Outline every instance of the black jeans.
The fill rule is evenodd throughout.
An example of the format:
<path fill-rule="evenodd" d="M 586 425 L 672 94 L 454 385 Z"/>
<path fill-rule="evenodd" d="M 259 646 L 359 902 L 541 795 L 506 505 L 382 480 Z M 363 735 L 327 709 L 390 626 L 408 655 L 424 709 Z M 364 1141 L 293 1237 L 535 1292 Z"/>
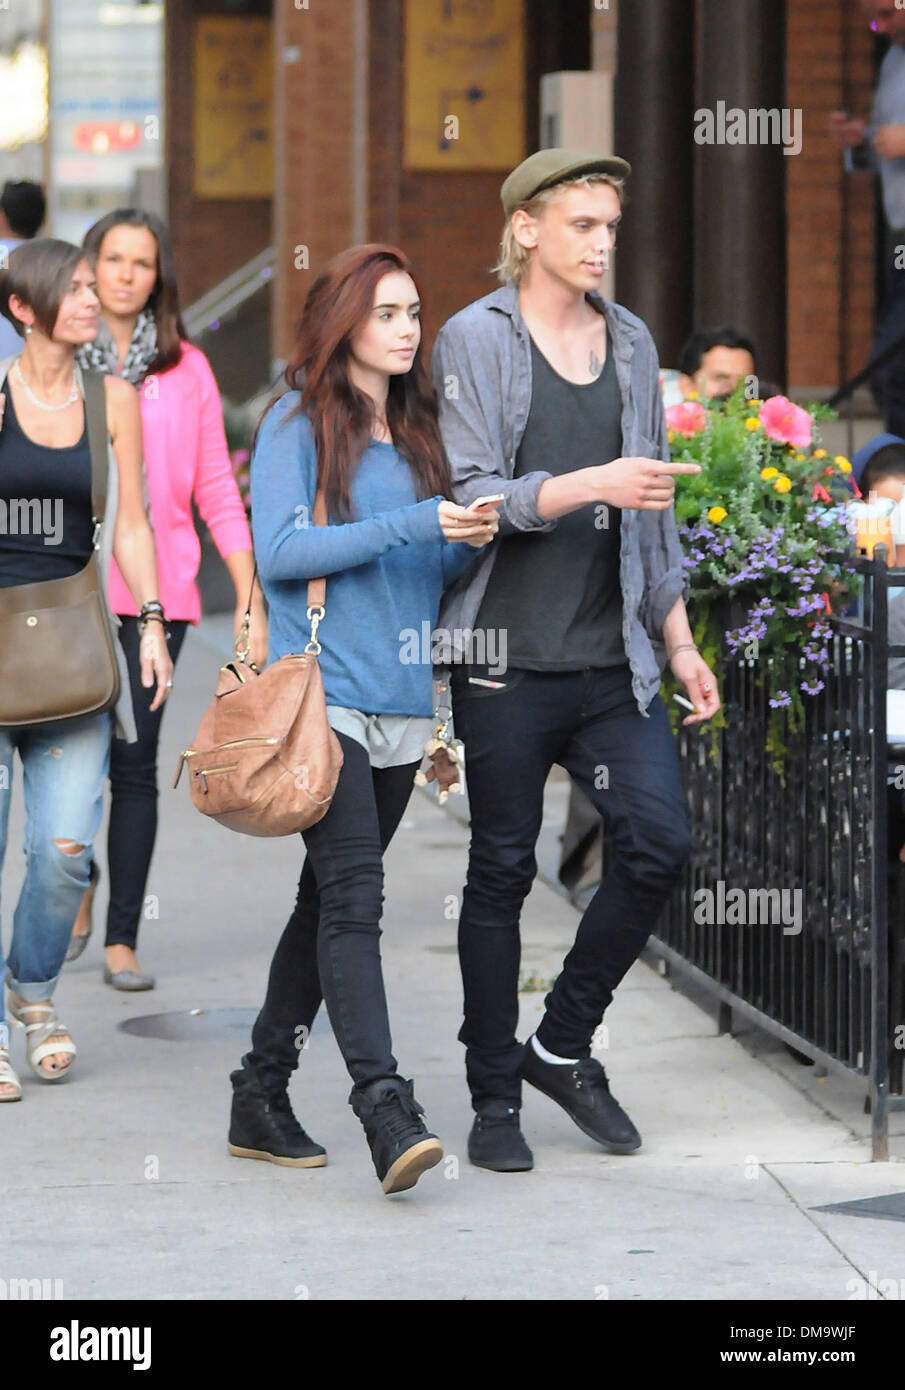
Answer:
<path fill-rule="evenodd" d="M 157 830 L 157 755 L 162 717 L 167 701 L 153 713 L 149 709 L 157 685 L 147 688 L 141 684 L 138 618 L 122 616 L 119 639 L 126 655 L 138 741 L 133 744 L 113 737 L 110 762 L 111 807 L 108 834 L 108 862 L 110 892 L 105 945 L 120 944 L 135 948 Z M 167 622 L 170 632 L 168 649 L 175 668 L 188 625 L 186 619 Z"/>
<path fill-rule="evenodd" d="M 691 851 L 690 826 L 674 738 L 659 694 L 642 717 L 632 692 L 628 666 L 571 673 L 541 673 L 514 669 L 492 678 L 505 686 L 501 691 L 468 684 L 468 675 L 487 678 L 487 667 L 455 667 L 451 679 L 456 734 L 464 740 L 471 819 L 470 857 L 459 925 L 459 949 L 464 988 L 464 1021 L 458 1038 L 466 1045 L 467 1077 L 475 1108 L 493 1098 L 520 1105 L 518 1024 L 519 916 L 536 873 L 535 845 L 542 821 L 544 785 L 554 762 L 566 769 L 598 809 L 614 847 L 613 865 L 582 917 L 574 944 L 545 1003 L 546 1012 L 537 1032 L 538 1042 L 560 1057 L 588 1057 L 592 1036 L 617 986 L 642 949 Z"/>
<path fill-rule="evenodd" d="M 266 999 L 252 1031 L 252 1050 L 242 1061 L 264 1091 L 277 1093 L 285 1089 L 324 998 L 332 1028 L 353 1082 L 359 1087 L 397 1073 L 392 1048 L 379 945 L 383 894 L 383 857 L 409 801 L 418 762 L 382 769 L 372 768 L 366 750 L 356 741 L 340 732 L 344 762 L 330 808 L 322 820 L 303 833 L 307 854 L 301 873 L 296 904 L 277 947 L 270 970 Z"/>

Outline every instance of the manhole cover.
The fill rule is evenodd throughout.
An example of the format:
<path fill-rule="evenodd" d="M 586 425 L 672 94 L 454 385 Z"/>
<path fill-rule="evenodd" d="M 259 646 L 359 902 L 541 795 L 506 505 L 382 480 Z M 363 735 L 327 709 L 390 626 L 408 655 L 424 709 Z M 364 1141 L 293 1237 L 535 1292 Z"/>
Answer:
<path fill-rule="evenodd" d="M 860 1199 L 816 1207 L 813 1210 L 859 1217 L 890 1220 L 905 1221 L 905 1193 L 898 1192 L 865 1199 Z"/>
<path fill-rule="evenodd" d="M 138 1036 L 177 1041 L 196 1042 L 200 1040 L 231 1038 L 238 1034 L 249 1034 L 259 1011 L 257 1008 L 216 1008 L 169 1012 L 133 1017 L 125 1020 L 118 1025 L 119 1030 Z M 322 1010 L 322 1016 L 316 1020 L 312 1031 L 319 1033 L 329 1031 L 326 1011 Z"/>

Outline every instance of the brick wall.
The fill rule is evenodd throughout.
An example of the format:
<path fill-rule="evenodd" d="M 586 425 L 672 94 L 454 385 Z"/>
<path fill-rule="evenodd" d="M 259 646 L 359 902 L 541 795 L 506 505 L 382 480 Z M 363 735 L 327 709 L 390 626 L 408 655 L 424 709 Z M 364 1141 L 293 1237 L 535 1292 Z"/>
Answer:
<path fill-rule="evenodd" d="M 412 258 L 420 278 L 425 299 L 425 342 L 428 348 L 442 323 L 467 303 L 494 288 L 498 282 L 487 272 L 495 260 L 503 216 L 498 193 L 504 174 L 477 172 L 408 172 L 402 167 L 403 103 L 403 6 L 400 0 L 370 0 L 370 67 L 369 238 L 397 244 Z"/>
<path fill-rule="evenodd" d="M 224 11 L 224 0 L 188 0 L 167 6 L 167 147 L 170 176 L 170 214 L 184 303 L 189 302 L 270 242 L 272 234 L 280 248 L 273 347 L 284 354 L 313 273 L 334 253 L 360 236 L 399 243 L 413 258 L 425 283 L 427 340 L 446 317 L 496 284 L 488 272 L 495 257 L 502 218 L 498 195 L 502 173 L 412 172 L 402 169 L 403 0 L 368 0 L 365 68 L 355 38 L 356 0 L 337 6 L 275 6 L 275 93 L 278 113 L 277 186 L 272 228 L 270 200 L 198 200 L 192 191 L 191 28 L 194 15 Z M 874 187 L 870 176 L 844 176 L 838 151 L 826 132 L 826 114 L 837 106 L 866 113 L 873 88 L 872 38 L 856 0 L 787 0 L 787 104 L 803 110 L 803 153 L 787 159 L 788 379 L 794 389 L 831 388 L 866 362 L 872 341 L 874 313 Z M 575 17 L 551 27 L 550 9 L 526 0 L 530 95 L 540 71 L 584 66 L 575 53 Z M 598 9 L 587 0 L 596 58 L 600 63 L 613 46 L 616 4 Z M 363 100 L 368 112 L 367 178 L 356 186 L 352 131 Z M 526 109 L 526 151 L 535 142 L 533 97 Z M 310 271 L 295 269 L 294 249 L 307 245 Z M 257 12 L 269 13 L 271 0 L 254 0 Z M 298 61 L 286 61 L 286 49 L 298 48 Z M 744 273 L 769 274 L 769 268 L 754 266 Z"/>
<path fill-rule="evenodd" d="M 192 29 L 194 18 L 199 15 L 231 13 L 221 0 L 181 0 L 165 7 L 166 58 L 165 83 L 167 161 L 169 177 L 169 218 L 180 282 L 181 303 L 186 306 L 271 243 L 271 200 L 197 198 L 193 192 Z M 256 0 L 250 13 L 270 14 L 270 0 Z"/>
<path fill-rule="evenodd" d="M 874 323 L 873 182 L 871 176 L 844 175 L 840 152 L 825 130 L 829 111 L 845 108 L 856 114 L 868 113 L 873 85 L 872 38 L 860 6 L 852 0 L 787 0 L 787 104 L 802 110 L 803 144 L 801 155 L 787 158 L 788 354 L 789 386 L 798 390 L 833 387 L 863 366 L 870 353 Z"/>
<path fill-rule="evenodd" d="M 426 304 L 425 336 L 428 347 L 443 321 L 466 304 L 498 287 L 498 280 L 488 272 L 496 260 L 504 216 L 498 192 L 507 171 L 406 171 L 402 166 L 403 38 L 403 0 L 370 0 L 371 146 L 370 236 L 394 240 L 412 257 L 423 281 Z M 525 155 L 538 147 L 538 85 L 542 73 L 570 68 L 585 69 L 590 65 L 590 20 L 586 0 L 562 0 L 554 7 L 545 0 L 525 0 L 526 52 Z"/>
<path fill-rule="evenodd" d="M 314 276 L 335 253 L 367 236 L 366 207 L 358 207 L 355 129 L 360 109 L 367 120 L 366 90 L 368 72 L 359 70 L 366 34 L 358 28 L 367 9 L 357 0 L 347 0 L 341 5 L 311 5 L 307 11 L 284 3 L 277 6 L 275 83 L 277 139 L 276 156 L 277 181 L 274 206 L 274 236 L 278 255 L 273 335 L 274 355 L 287 356 L 298 318 Z"/>

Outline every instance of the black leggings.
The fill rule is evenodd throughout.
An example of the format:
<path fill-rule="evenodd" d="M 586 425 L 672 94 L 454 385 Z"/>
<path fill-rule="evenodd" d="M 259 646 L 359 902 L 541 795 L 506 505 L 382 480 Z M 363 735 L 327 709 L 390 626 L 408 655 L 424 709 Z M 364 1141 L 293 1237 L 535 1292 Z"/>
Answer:
<path fill-rule="evenodd" d="M 296 904 L 277 947 L 270 970 L 266 999 L 252 1031 L 252 1051 L 243 1059 L 265 1091 L 284 1091 L 324 998 L 332 1028 L 352 1079 L 360 1087 L 395 1073 L 379 946 L 383 891 L 383 855 L 403 815 L 411 793 L 417 762 L 384 769 L 371 768 L 367 752 L 357 741 L 339 733 L 345 759 L 330 809 L 321 821 L 302 834 L 308 852 L 301 873 Z"/>
<path fill-rule="evenodd" d="M 138 618 L 126 616 L 121 618 L 120 638 L 127 660 L 138 741 L 132 744 L 118 738 L 112 739 L 110 765 L 111 805 L 108 836 L 108 861 L 110 880 L 110 894 L 105 945 L 123 944 L 134 949 L 145 898 L 145 890 L 157 832 L 157 754 L 162 716 L 167 701 L 153 713 L 149 709 L 157 685 L 147 688 L 141 684 Z M 188 624 L 186 620 L 167 621 L 171 634 L 168 644 L 169 652 L 175 667 Z"/>

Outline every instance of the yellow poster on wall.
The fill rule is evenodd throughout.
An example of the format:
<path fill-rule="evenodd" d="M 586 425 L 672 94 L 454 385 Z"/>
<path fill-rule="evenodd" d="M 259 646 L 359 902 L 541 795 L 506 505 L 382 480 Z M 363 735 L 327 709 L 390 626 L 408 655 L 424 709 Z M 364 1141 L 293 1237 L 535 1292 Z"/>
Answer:
<path fill-rule="evenodd" d="M 525 97 L 523 0 L 405 0 L 405 118 L 404 163 L 412 170 L 490 170 L 511 168 L 524 158 Z"/>
<path fill-rule="evenodd" d="M 242 198 L 271 197 L 273 190 L 273 58 L 271 21 L 263 17 L 199 17 L 194 26 L 194 190 L 197 197 Z"/>

